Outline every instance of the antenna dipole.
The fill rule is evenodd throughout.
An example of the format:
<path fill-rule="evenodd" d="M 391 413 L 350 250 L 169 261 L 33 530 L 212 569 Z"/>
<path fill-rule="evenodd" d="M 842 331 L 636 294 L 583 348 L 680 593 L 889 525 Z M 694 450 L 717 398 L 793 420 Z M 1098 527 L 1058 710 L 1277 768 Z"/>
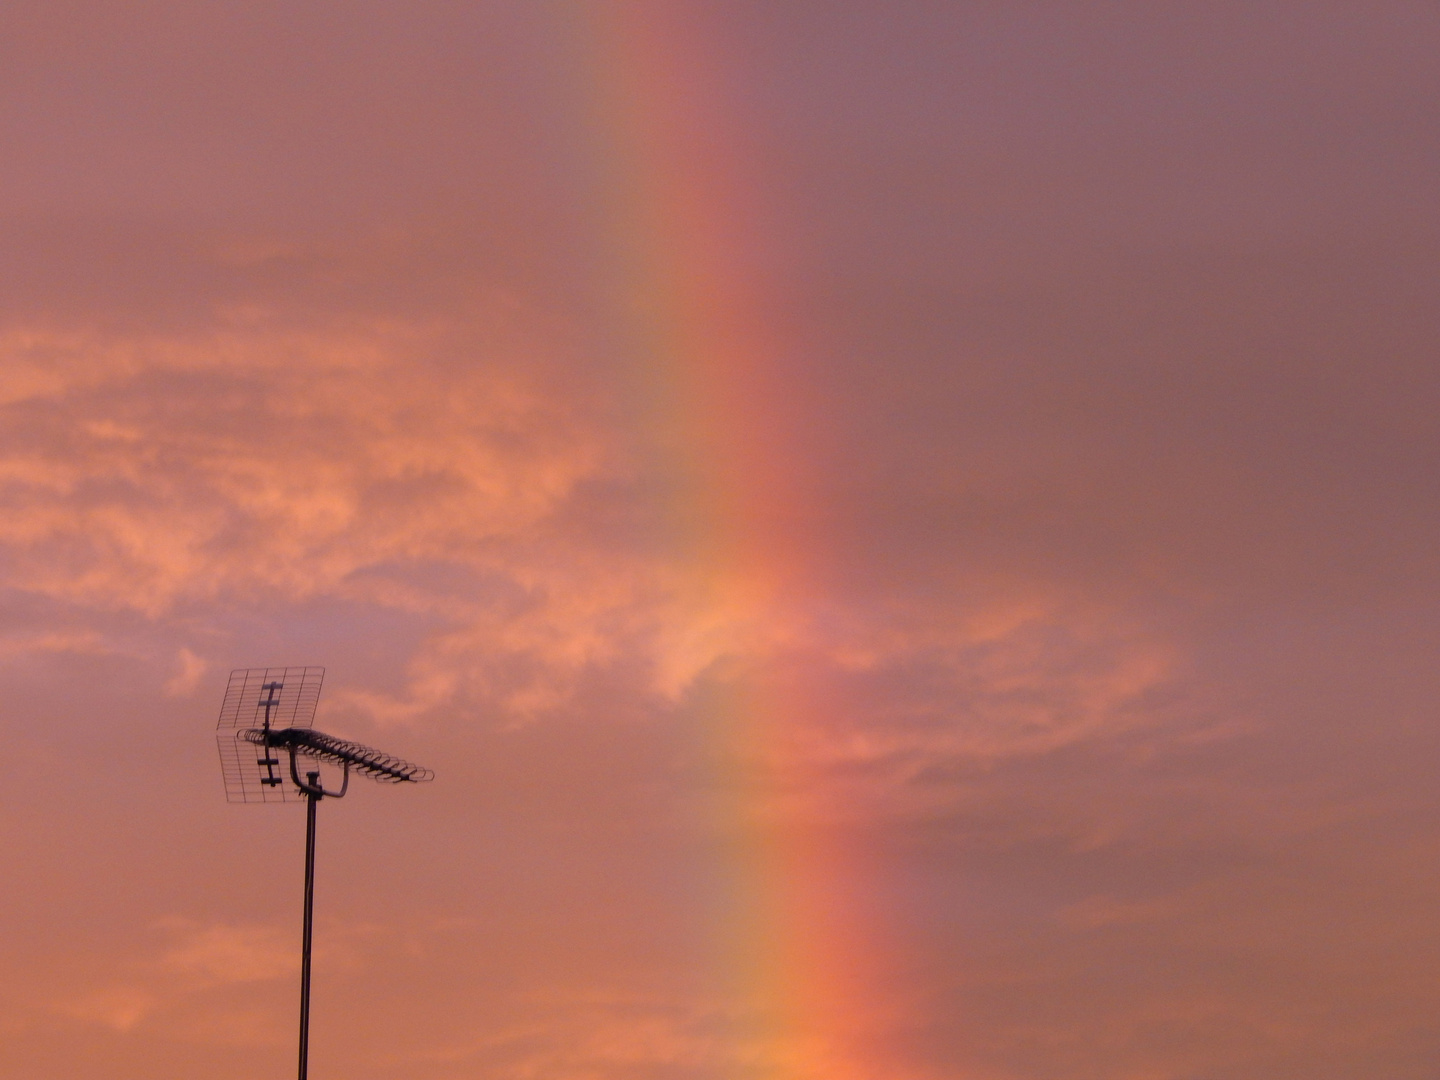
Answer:
<path fill-rule="evenodd" d="M 351 770 L 383 783 L 413 783 L 431 781 L 434 772 L 381 751 L 310 729 L 325 671 L 319 667 L 240 669 L 232 672 L 217 726 L 217 736 L 227 797 L 232 802 L 306 801 L 306 850 L 302 948 L 298 1080 L 308 1080 L 310 997 L 317 803 L 324 797 L 339 798 L 347 793 Z M 322 783 L 320 764 L 340 767 L 343 776 L 338 790 L 327 790 Z M 277 774 L 283 751 L 288 758 L 289 785 L 283 774 Z M 301 780 L 301 758 L 306 778 Z"/>
<path fill-rule="evenodd" d="M 262 689 L 268 693 L 261 703 L 265 710 L 263 725 L 263 730 L 268 734 L 271 723 L 271 710 L 279 703 L 275 697 L 276 691 L 283 689 L 284 683 L 271 681 L 263 684 Z M 279 759 L 272 756 L 267 752 L 263 757 L 257 760 L 258 764 L 265 766 L 267 775 L 261 779 L 261 784 L 272 787 L 278 785 L 283 781 L 275 775 L 274 768 L 280 764 Z"/>

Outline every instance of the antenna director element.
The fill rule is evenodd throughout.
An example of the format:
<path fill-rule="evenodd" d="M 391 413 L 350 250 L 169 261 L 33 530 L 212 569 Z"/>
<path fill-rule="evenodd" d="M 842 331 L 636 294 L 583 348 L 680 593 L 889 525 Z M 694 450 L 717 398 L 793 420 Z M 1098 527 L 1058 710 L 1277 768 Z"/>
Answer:
<path fill-rule="evenodd" d="M 272 770 L 278 762 L 272 751 L 282 750 L 288 752 L 290 778 L 297 789 L 308 795 L 312 789 L 309 782 L 300 780 L 297 758 L 302 755 L 314 761 L 322 761 L 343 767 L 344 777 L 340 793 L 320 791 L 316 794 L 338 797 L 344 793 L 351 768 L 382 783 L 424 782 L 433 779 L 433 771 L 368 747 L 305 728 L 251 728 L 241 733 L 242 738 L 260 748 L 261 755 L 256 763 Z M 260 780 L 262 784 L 280 783 L 280 779 L 271 780 L 268 775 Z"/>

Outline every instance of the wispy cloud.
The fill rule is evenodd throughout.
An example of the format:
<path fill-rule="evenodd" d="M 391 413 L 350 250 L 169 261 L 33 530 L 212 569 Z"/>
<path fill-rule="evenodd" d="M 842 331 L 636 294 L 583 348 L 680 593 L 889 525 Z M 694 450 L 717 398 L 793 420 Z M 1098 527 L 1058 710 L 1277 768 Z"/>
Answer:
<path fill-rule="evenodd" d="M 290 977 L 298 968 L 298 958 L 289 935 L 282 934 L 273 927 L 264 925 L 199 924 L 183 920 L 169 920 L 162 925 L 172 940 L 160 955 L 159 963 L 162 968 L 208 985 L 261 981 Z"/>
<path fill-rule="evenodd" d="M 129 1033 L 150 1014 L 158 1003 L 155 997 L 144 989 L 128 986 L 117 986 L 87 993 L 75 998 L 61 1002 L 56 1007 L 59 1012 L 78 1020 L 102 1025 L 121 1034 Z"/>

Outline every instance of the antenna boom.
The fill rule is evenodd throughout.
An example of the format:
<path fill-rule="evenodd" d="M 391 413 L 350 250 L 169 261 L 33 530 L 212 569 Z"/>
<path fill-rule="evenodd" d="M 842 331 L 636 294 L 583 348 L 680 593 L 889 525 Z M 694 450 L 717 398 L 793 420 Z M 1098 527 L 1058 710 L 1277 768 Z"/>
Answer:
<path fill-rule="evenodd" d="M 243 732 L 244 739 L 259 746 L 289 750 L 320 760 L 351 768 L 381 782 L 397 783 L 408 782 L 425 782 L 433 779 L 433 771 L 370 747 L 306 728 L 263 729 L 253 728 Z"/>

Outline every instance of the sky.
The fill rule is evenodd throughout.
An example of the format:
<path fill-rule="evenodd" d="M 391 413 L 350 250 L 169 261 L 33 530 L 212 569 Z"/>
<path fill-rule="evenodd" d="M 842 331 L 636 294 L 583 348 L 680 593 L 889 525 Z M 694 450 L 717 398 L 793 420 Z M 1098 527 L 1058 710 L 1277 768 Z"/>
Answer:
<path fill-rule="evenodd" d="M 325 666 L 316 727 L 434 768 L 427 786 L 364 784 L 320 805 L 310 1076 L 322 1080 L 1420 1080 L 1440 1069 L 1440 625 L 1440 173 L 1440 6 L 1419 0 L 1147 2 L 595 0 L 10 2 L 0 12 L 0 667 L 8 777 L 0 792 L 0 1078 L 261 1080 L 294 1069 L 304 808 L 226 803 L 213 734 L 231 668 Z"/>

